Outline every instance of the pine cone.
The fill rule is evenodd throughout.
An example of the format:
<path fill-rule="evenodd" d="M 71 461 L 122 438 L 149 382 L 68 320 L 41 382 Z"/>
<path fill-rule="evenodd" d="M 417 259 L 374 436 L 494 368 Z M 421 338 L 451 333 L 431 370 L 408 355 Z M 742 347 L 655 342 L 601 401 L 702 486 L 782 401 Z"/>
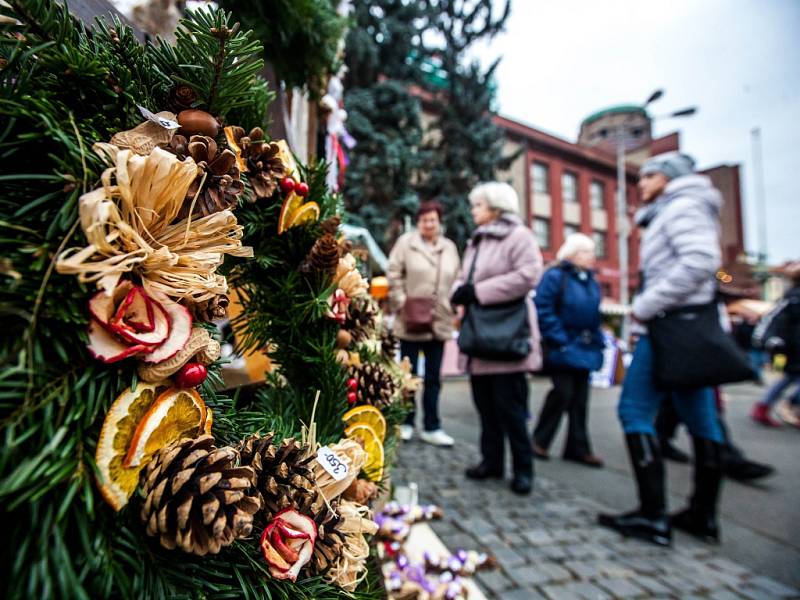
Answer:
<path fill-rule="evenodd" d="M 184 439 L 159 451 L 143 472 L 142 487 L 146 499 L 140 514 L 149 536 L 158 536 L 162 546 L 169 549 L 179 548 L 186 552 L 202 556 L 208 553 L 217 554 L 222 547 L 230 545 L 235 539 L 250 535 L 253 524 L 253 516 L 261 507 L 260 498 L 253 487 L 255 476 L 253 469 L 245 466 L 235 467 L 239 454 L 233 447 L 215 448 L 213 436 L 205 435 L 195 439 Z"/>
<path fill-rule="evenodd" d="M 323 233 L 331 234 L 335 239 L 338 234 L 338 229 L 341 223 L 341 219 L 337 214 L 327 219 L 320 224 L 320 227 Z"/>
<path fill-rule="evenodd" d="M 194 135 L 187 141 L 186 137 L 175 134 L 168 149 L 182 159 L 190 156 L 203 171 L 192 183 L 187 191 L 182 209 L 178 216 L 179 220 L 188 217 L 192 201 L 200 189 L 192 214 L 206 216 L 224 210 L 236 208 L 238 198 L 244 190 L 244 184 L 241 180 L 239 170 L 236 164 L 236 156 L 229 148 L 219 151 L 215 139 L 206 136 Z"/>
<path fill-rule="evenodd" d="M 334 500 L 331 504 L 331 509 L 327 507 L 317 515 L 312 517 L 317 526 L 317 537 L 310 566 L 313 572 L 317 574 L 325 572 L 334 564 L 336 559 L 342 552 L 345 540 L 344 534 L 340 529 L 344 519 L 339 515 L 338 508 L 339 500 Z"/>
<path fill-rule="evenodd" d="M 379 323 L 380 309 L 377 303 L 371 296 L 363 295 L 351 298 L 348 308 L 346 320 L 342 327 L 351 333 L 355 342 L 358 343 L 370 338 L 375 334 Z"/>
<path fill-rule="evenodd" d="M 256 488 L 261 494 L 264 506 L 264 517 L 270 521 L 277 512 L 285 508 L 292 508 L 313 518 L 325 507 L 325 502 L 316 489 L 314 474 L 311 466 L 314 456 L 308 456 L 308 447 L 300 444 L 291 438 L 276 443 L 274 434 L 270 433 L 264 437 L 252 436 L 241 443 L 239 449 L 243 464 L 251 466 L 256 474 Z"/>
<path fill-rule="evenodd" d="M 224 319 L 227 315 L 227 309 L 229 305 L 229 299 L 227 295 L 222 294 L 205 301 L 198 303 L 192 304 L 192 311 L 196 320 L 201 321 L 212 321 L 220 319 Z"/>
<path fill-rule="evenodd" d="M 391 373 L 379 363 L 370 362 L 350 367 L 350 377 L 355 378 L 358 383 L 357 392 L 357 402 L 361 404 L 369 404 L 380 407 L 392 403 L 398 388 L 397 383 Z"/>
<path fill-rule="evenodd" d="M 320 238 L 316 240 L 302 266 L 303 271 L 309 273 L 318 273 L 330 278 L 335 274 L 338 266 L 339 258 L 339 248 L 335 237 L 328 232 Z"/>
<path fill-rule="evenodd" d="M 385 326 L 381 329 L 380 335 L 381 349 L 381 353 L 384 359 L 388 361 L 395 361 L 399 343 L 393 332 Z"/>
<path fill-rule="evenodd" d="M 252 129 L 247 136 L 241 127 L 232 127 L 231 131 L 233 139 L 240 149 L 242 159 L 247 167 L 247 177 L 253 189 L 254 196 L 249 199 L 251 201 L 272 196 L 281 180 L 287 175 L 288 170 L 281 157 L 280 146 L 274 142 L 266 142 L 263 130 L 257 127 Z"/>
<path fill-rule="evenodd" d="M 168 105 L 172 111 L 176 112 L 192 108 L 193 103 L 199 98 L 195 90 L 191 87 L 185 84 L 178 84 L 170 90 L 168 98 Z"/>

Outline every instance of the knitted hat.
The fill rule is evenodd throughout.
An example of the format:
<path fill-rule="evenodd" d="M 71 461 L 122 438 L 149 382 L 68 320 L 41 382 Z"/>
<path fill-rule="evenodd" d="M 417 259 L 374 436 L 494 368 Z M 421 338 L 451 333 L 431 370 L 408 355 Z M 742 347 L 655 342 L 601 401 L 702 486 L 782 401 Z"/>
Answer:
<path fill-rule="evenodd" d="M 640 169 L 639 176 L 655 173 L 662 173 L 669 180 L 694 173 L 695 167 L 695 161 L 688 155 L 677 152 L 670 152 L 651 157 L 645 162 Z"/>

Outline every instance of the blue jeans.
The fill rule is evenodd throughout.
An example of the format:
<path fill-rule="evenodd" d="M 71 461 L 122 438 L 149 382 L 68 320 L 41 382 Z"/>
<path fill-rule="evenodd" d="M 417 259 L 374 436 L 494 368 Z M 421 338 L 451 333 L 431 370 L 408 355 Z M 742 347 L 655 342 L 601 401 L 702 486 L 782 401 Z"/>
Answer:
<path fill-rule="evenodd" d="M 400 344 L 402 356 L 408 356 L 411 362 L 412 372 L 416 376 L 418 367 L 419 353 L 423 352 L 425 359 L 424 387 L 422 397 L 422 401 L 424 412 L 424 431 L 434 431 L 441 428 L 438 408 L 441 385 L 441 379 L 440 375 L 444 349 L 444 342 L 439 340 L 425 341 L 418 342 L 401 340 Z M 407 416 L 405 423 L 413 426 L 415 422 L 415 412 L 413 408 Z"/>
<path fill-rule="evenodd" d="M 786 389 L 795 384 L 799 385 L 797 389 L 790 399 L 791 405 L 798 406 L 800 403 L 800 374 L 790 374 L 786 373 L 784 377 L 773 385 L 768 391 L 762 403 L 768 406 L 772 406 L 777 403 Z"/>
<path fill-rule="evenodd" d="M 671 400 L 681 420 L 687 427 L 692 436 L 711 440 L 720 443 L 724 442 L 723 432 L 720 426 L 713 390 L 709 387 L 686 390 L 672 390 L 656 386 L 654 379 L 654 358 L 651 344 L 648 336 L 642 336 L 636 346 L 631 364 L 625 378 L 618 408 L 618 415 L 625 433 L 642 433 L 656 435 L 654 424 L 661 404 L 667 399 Z"/>

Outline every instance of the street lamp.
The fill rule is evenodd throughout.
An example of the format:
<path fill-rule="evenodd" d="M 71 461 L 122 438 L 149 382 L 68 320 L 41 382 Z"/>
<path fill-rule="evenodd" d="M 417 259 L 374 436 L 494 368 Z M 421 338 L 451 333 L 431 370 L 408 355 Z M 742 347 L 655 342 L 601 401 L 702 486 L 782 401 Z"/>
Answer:
<path fill-rule="evenodd" d="M 629 262 L 628 241 L 630 234 L 630 226 L 627 214 L 626 189 L 625 182 L 625 146 L 626 140 L 624 119 L 618 124 L 616 134 L 617 152 L 617 228 L 620 277 L 620 304 L 626 308 L 630 304 L 629 281 Z M 628 311 L 623 312 L 621 335 L 624 346 L 627 350 L 630 334 L 630 315 Z M 658 119 L 691 116 L 697 112 L 697 107 L 688 107 L 669 114 L 650 118 L 651 122 Z M 647 106 L 664 96 L 664 90 L 658 89 L 652 92 L 641 108 L 646 111 Z"/>

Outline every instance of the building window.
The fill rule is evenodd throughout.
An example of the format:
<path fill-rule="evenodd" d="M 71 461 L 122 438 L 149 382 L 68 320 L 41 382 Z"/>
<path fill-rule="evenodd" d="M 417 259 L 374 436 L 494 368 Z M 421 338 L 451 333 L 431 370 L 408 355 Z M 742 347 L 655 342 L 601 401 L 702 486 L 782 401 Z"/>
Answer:
<path fill-rule="evenodd" d="M 577 187 L 577 178 L 575 174 L 568 172 L 564 172 L 562 175 L 562 198 L 565 203 L 569 202 L 574 203 L 578 202 Z"/>
<path fill-rule="evenodd" d="M 595 231 L 592 233 L 592 237 L 595 244 L 595 253 L 598 258 L 607 258 L 607 236 L 606 232 L 600 231 Z"/>
<path fill-rule="evenodd" d="M 604 194 L 604 187 L 602 183 L 598 181 L 592 181 L 590 185 L 590 202 L 591 208 L 601 210 L 605 209 Z"/>
<path fill-rule="evenodd" d="M 565 240 L 570 235 L 574 233 L 578 233 L 580 228 L 576 225 L 572 224 L 564 224 L 564 236 Z"/>
<path fill-rule="evenodd" d="M 545 250 L 550 248 L 550 223 L 549 219 L 541 218 L 538 217 L 534 219 L 533 228 L 534 233 L 540 248 Z"/>
<path fill-rule="evenodd" d="M 533 181 L 533 189 L 535 193 L 540 193 L 545 194 L 549 193 L 549 170 L 547 166 L 541 163 L 534 162 L 532 167 Z"/>

